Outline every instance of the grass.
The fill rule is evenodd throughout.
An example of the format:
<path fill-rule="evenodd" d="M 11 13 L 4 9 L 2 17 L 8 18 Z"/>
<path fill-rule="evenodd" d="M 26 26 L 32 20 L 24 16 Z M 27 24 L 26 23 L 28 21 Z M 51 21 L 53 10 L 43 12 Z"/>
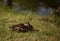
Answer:
<path fill-rule="evenodd" d="M 45 16 L 41 16 L 37 14 L 35 14 L 31 12 L 25 13 L 15 12 L 12 10 L 13 11 L 9 10 L 5 10 L 4 8 L 2 9 L 0 9 L 0 41 L 60 41 L 60 28 L 58 26 L 57 28 L 57 24 L 56 26 L 52 21 L 51 23 L 52 19 L 50 19 L 50 17 Z M 32 32 L 28 32 L 24 33 L 21 32 L 21 33 L 14 32 L 9 29 L 8 27 L 12 25 L 26 22 L 26 21 L 30 22 L 33 26 L 36 31 Z"/>

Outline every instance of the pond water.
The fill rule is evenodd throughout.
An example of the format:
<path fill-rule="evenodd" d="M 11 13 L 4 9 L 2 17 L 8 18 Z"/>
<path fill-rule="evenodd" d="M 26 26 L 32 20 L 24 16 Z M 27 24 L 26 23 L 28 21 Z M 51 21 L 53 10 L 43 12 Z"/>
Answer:
<path fill-rule="evenodd" d="M 17 3 L 13 3 L 13 9 L 18 12 L 26 12 L 28 10 L 24 8 L 26 7 L 22 7 Z"/>
<path fill-rule="evenodd" d="M 43 15 L 47 15 L 51 14 L 51 13 L 53 9 L 49 7 L 43 6 L 39 6 L 37 10 L 36 9 L 36 13 Z M 28 12 L 28 10 L 23 7 L 22 7 L 17 4 L 15 4 L 14 8 L 16 11 L 23 12 Z"/>
<path fill-rule="evenodd" d="M 37 8 L 37 13 L 43 15 L 47 15 L 51 14 L 51 13 L 53 9 L 49 7 L 41 6 L 39 6 L 38 10 Z"/>

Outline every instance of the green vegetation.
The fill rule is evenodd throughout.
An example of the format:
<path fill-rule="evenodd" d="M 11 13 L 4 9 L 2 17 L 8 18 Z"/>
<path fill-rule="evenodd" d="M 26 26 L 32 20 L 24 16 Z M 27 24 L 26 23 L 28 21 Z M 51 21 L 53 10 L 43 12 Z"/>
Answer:
<path fill-rule="evenodd" d="M 55 19 L 49 16 L 43 16 L 36 14 L 32 12 L 22 13 L 18 12 L 18 13 L 13 10 L 8 9 L 10 10 L 4 8 L 0 8 L 0 41 L 60 41 L 60 29 L 56 24 L 55 25 L 53 20 Z M 36 31 L 32 32 L 28 32 L 24 33 L 21 32 L 21 33 L 14 32 L 9 29 L 8 27 L 12 25 L 26 22 L 26 21 L 30 22 L 33 26 Z"/>

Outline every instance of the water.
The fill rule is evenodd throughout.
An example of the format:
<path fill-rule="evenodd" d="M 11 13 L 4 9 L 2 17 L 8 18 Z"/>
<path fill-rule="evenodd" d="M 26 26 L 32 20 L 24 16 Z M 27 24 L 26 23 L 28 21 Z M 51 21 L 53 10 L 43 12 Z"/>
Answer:
<path fill-rule="evenodd" d="M 44 6 L 39 6 L 37 10 L 36 10 L 38 14 L 45 15 L 47 15 L 51 14 L 52 10 L 52 8 Z M 15 3 L 14 9 L 17 11 L 22 12 L 27 12 L 29 11 L 25 8 L 20 6 L 19 4 Z"/>
<path fill-rule="evenodd" d="M 13 9 L 18 12 L 23 12 L 23 13 L 27 12 L 27 9 L 25 7 L 21 7 L 18 3 L 13 3 Z"/>
<path fill-rule="evenodd" d="M 37 8 L 37 13 L 41 14 L 42 15 L 47 15 L 51 14 L 51 13 L 53 9 L 52 8 L 43 6 L 39 6 L 38 10 Z"/>

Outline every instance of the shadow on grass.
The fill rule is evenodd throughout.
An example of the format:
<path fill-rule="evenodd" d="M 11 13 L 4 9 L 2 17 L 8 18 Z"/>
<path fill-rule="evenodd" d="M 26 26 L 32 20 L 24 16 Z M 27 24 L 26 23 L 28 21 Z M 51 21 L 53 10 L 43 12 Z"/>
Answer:
<path fill-rule="evenodd" d="M 24 32 L 20 31 L 22 32 L 18 32 L 10 30 L 11 33 L 35 33 L 40 31 L 36 29 L 32 30 L 31 30 Z"/>

